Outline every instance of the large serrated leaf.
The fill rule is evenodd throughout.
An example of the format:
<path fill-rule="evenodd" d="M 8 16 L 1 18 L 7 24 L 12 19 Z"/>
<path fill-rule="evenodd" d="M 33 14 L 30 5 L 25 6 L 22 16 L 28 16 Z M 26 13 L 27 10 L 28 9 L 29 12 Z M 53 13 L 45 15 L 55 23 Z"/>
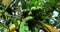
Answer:
<path fill-rule="evenodd" d="M 25 22 L 21 22 L 20 27 L 20 28 L 19 32 L 29 32 L 29 30 L 27 24 Z"/>

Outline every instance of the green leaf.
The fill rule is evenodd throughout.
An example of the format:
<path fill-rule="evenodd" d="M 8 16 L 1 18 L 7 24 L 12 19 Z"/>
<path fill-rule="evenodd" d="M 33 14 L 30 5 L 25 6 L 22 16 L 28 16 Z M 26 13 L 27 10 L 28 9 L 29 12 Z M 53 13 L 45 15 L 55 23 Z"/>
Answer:
<path fill-rule="evenodd" d="M 0 24 L 0 29 L 7 28 L 4 24 Z"/>
<path fill-rule="evenodd" d="M 4 11 L 5 10 L 0 10 L 0 13 Z"/>
<path fill-rule="evenodd" d="M 49 0 L 50 4 L 53 5 L 56 3 L 56 0 Z"/>
<path fill-rule="evenodd" d="M 33 19 L 33 17 L 32 16 L 28 16 L 22 20 L 25 22 L 29 20 Z"/>
<path fill-rule="evenodd" d="M 18 27 L 18 23 L 16 18 L 11 18 L 12 22 L 17 26 L 15 27 Z"/>
<path fill-rule="evenodd" d="M 33 32 L 38 32 L 38 28 L 36 27 L 32 27 L 31 30 Z"/>
<path fill-rule="evenodd" d="M 25 22 L 21 22 L 20 28 L 19 32 L 29 32 L 29 29 L 26 23 Z"/>
<path fill-rule="evenodd" d="M 29 32 L 29 29 L 27 25 L 25 26 L 23 27 L 25 27 L 24 31 L 27 32 Z"/>
<path fill-rule="evenodd" d="M 36 27 L 34 27 L 34 32 L 38 32 L 38 28 Z"/>
<path fill-rule="evenodd" d="M 20 28 L 19 32 L 24 32 L 24 22 L 21 22 Z"/>

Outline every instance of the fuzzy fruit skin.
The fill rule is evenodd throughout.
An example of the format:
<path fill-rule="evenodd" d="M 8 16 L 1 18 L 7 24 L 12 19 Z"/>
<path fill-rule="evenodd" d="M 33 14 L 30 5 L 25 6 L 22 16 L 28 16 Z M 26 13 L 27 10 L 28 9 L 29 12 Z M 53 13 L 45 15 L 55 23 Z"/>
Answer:
<path fill-rule="evenodd" d="M 21 21 L 19 20 L 18 20 L 17 21 L 19 26 Z"/>
<path fill-rule="evenodd" d="M 14 32 L 16 28 L 15 24 L 11 24 L 9 28 L 9 32 Z M 18 20 L 17 19 L 18 25 L 20 25 L 20 21 Z"/>
<path fill-rule="evenodd" d="M 14 32 L 14 31 L 16 28 L 15 24 L 11 24 L 9 28 L 9 32 Z"/>

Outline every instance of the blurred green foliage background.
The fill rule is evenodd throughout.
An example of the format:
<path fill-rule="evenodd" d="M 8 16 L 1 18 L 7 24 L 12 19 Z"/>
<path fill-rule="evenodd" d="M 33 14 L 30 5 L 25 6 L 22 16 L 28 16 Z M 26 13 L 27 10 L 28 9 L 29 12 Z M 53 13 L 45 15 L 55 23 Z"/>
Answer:
<path fill-rule="evenodd" d="M 57 29 L 54 32 L 57 32 L 60 31 L 60 0 L 0 0 L 0 30 L 1 32 L 14 32 L 15 31 L 15 32 L 47 32 L 50 31 L 51 32 L 52 31 L 53 32 L 54 29 Z M 47 28 L 50 27 L 50 26 L 54 28 L 53 30 L 51 30 L 51 28 Z M 51 25 L 49 26 L 49 25 Z M 46 25 L 45 24 L 46 24 Z M 46 26 L 47 25 L 47 26 Z"/>

